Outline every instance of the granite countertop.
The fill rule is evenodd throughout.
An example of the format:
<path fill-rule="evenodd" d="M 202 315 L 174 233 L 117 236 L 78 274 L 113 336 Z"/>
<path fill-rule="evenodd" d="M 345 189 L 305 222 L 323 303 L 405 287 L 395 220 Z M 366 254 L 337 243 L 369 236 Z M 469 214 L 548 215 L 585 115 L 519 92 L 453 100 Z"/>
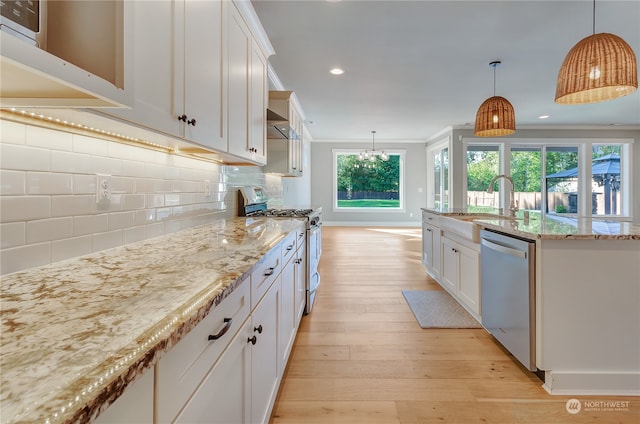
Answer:
<path fill-rule="evenodd" d="M 481 227 L 519 236 L 530 239 L 545 240 L 579 239 L 590 240 L 640 240 L 640 226 L 627 221 L 611 220 L 595 218 L 585 218 L 567 217 L 556 215 L 546 215 L 543 219 L 539 213 L 531 212 L 528 221 L 519 217 L 515 219 L 499 215 L 497 209 L 495 214 L 488 212 L 470 212 L 465 209 L 448 209 L 443 211 L 426 208 L 421 209 L 425 211 L 443 216 L 459 216 L 470 215 L 479 216 L 473 222 Z"/>
<path fill-rule="evenodd" d="M 44 423 L 88 421 L 118 397 L 127 385 L 134 381 L 194 327 L 218 304 L 233 291 L 261 257 L 280 242 L 286 235 L 304 223 L 298 219 L 232 218 L 217 220 L 209 224 L 81 257 L 3 276 L 0 308 L 2 323 L 0 338 L 1 362 L 0 385 L 0 411 L 3 423 L 40 422 Z"/>

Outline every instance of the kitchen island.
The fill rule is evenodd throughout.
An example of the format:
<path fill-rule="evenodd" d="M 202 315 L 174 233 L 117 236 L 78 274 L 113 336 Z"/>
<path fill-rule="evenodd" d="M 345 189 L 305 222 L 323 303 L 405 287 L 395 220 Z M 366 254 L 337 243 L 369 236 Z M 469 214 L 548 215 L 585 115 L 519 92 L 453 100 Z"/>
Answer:
<path fill-rule="evenodd" d="M 544 387 L 550 394 L 571 395 L 587 394 L 596 395 L 640 395 L 640 227 L 629 222 L 597 219 L 548 216 L 543 219 L 536 215 L 527 220 L 488 214 L 483 214 L 470 220 L 476 227 L 535 241 L 535 364 L 544 376 Z M 429 217 L 463 219 L 472 214 L 462 209 L 442 211 L 422 209 Z M 437 237 L 447 238 L 449 229 L 455 232 L 455 226 L 442 226 Z"/>
<path fill-rule="evenodd" d="M 37 422 L 90 422 L 117 399 L 127 387 L 153 368 L 160 358 L 182 339 L 245 280 L 259 261 L 291 232 L 300 228 L 304 221 L 296 219 L 232 218 L 216 220 L 212 223 L 168 235 L 49 265 L 3 276 L 0 309 L 2 316 L 0 381 L 1 385 L 0 411 L 2 423 Z"/>

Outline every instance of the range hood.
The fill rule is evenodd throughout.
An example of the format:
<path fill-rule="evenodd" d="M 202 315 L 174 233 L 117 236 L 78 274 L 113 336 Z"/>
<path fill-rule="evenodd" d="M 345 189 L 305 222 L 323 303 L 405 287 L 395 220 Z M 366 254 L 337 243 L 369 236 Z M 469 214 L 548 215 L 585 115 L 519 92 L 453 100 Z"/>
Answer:
<path fill-rule="evenodd" d="M 301 120 L 298 111 L 293 103 L 294 95 L 292 91 L 269 91 L 269 101 L 266 114 L 267 124 L 267 139 L 294 139 L 301 138 Z"/>
<path fill-rule="evenodd" d="M 291 124 L 288 119 L 279 115 L 279 114 L 268 108 L 267 111 L 267 139 L 293 139 L 298 137 L 298 135 L 291 126 Z"/>

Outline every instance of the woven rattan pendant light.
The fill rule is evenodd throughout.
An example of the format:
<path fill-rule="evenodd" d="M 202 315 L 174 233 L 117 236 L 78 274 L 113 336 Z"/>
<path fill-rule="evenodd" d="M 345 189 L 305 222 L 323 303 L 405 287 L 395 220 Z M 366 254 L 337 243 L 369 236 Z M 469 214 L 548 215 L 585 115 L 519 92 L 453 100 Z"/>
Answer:
<path fill-rule="evenodd" d="M 515 114 L 514 109 L 510 102 L 503 97 L 495 96 L 495 68 L 502 62 L 498 61 L 494 61 L 489 64 L 494 70 L 494 96 L 484 101 L 478 109 L 476 117 L 474 135 L 480 137 L 492 137 L 508 135 L 515 133 Z"/>
<path fill-rule="evenodd" d="M 630 94 L 638 88 L 637 69 L 637 63 L 635 55 L 630 46 L 620 37 L 609 33 L 595 33 L 595 0 L 593 4 L 593 35 L 587 37 L 578 42 L 568 53 L 559 71 L 556 90 L 555 102 L 561 104 L 583 104 L 601 102 Z"/>

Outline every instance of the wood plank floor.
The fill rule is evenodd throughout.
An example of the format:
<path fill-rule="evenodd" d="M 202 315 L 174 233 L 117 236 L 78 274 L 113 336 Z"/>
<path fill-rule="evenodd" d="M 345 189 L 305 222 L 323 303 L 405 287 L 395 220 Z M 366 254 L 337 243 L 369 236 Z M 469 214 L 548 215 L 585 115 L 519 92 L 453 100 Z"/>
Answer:
<path fill-rule="evenodd" d="M 477 423 L 640 423 L 640 397 L 617 397 L 574 396 L 581 401 L 611 400 L 629 402 L 627 408 L 619 411 L 582 411 L 572 416 L 566 409 L 567 396 L 551 396 L 542 389 L 540 379 L 520 366 L 484 329 L 421 329 L 401 294 L 402 290 L 426 289 L 441 290 L 439 284 L 426 275 L 421 260 L 421 232 L 419 228 L 325 227 L 323 231 L 323 250 L 320 264 L 321 284 L 312 313 L 303 318 L 271 418 L 271 424 L 336 423 L 403 423 L 454 423 L 458 424 Z"/>

